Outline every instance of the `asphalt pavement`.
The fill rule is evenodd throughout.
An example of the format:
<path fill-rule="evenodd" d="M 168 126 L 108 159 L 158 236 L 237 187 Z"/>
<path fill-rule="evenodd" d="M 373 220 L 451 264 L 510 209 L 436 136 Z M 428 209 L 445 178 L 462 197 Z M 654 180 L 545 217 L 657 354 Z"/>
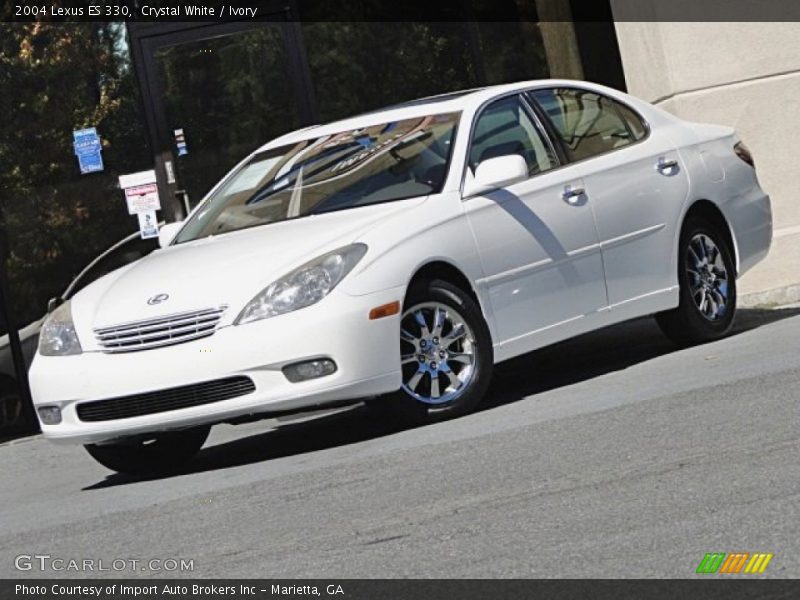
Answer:
<path fill-rule="evenodd" d="M 740 310 L 734 335 L 716 343 L 679 350 L 661 336 L 652 319 L 643 319 L 571 340 L 498 366 L 485 408 L 470 417 L 410 430 L 377 421 L 361 406 L 296 422 L 272 421 L 216 428 L 203 451 L 184 473 L 158 480 L 138 480 L 111 473 L 93 462 L 80 447 L 58 446 L 36 437 L 0 445 L 0 577 L 206 577 L 334 578 L 351 577 L 692 577 L 705 552 L 766 552 L 775 554 L 762 577 L 800 576 L 800 417 L 800 307 Z M 20 555 L 49 555 L 51 559 L 104 561 L 106 569 L 115 560 L 192 560 L 192 572 L 134 571 L 16 570 Z"/>

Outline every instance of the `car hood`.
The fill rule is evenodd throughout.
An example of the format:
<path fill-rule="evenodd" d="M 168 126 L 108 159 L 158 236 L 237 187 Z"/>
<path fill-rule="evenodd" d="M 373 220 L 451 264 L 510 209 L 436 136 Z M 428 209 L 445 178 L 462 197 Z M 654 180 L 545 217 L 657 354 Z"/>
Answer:
<path fill-rule="evenodd" d="M 73 300 L 72 311 L 77 330 L 110 326 L 189 311 L 229 306 L 220 324 L 230 323 L 245 305 L 262 289 L 294 268 L 326 252 L 353 242 L 367 230 L 397 213 L 408 209 L 424 201 L 423 197 L 305 217 L 201 239 L 160 249 L 140 260 L 100 279 L 76 295 Z M 147 302 L 158 296 L 166 298 L 156 304 Z"/>

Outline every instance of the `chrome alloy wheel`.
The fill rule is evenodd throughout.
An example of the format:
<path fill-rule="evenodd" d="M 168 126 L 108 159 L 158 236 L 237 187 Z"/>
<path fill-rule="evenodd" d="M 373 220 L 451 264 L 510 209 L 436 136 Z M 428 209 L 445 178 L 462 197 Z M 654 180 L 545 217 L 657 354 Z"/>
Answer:
<path fill-rule="evenodd" d="M 709 321 L 715 321 L 724 317 L 728 308 L 728 275 L 721 252 L 715 243 L 708 235 L 700 233 L 691 238 L 687 251 L 686 264 L 692 296 L 696 306 L 701 314 Z"/>
<path fill-rule="evenodd" d="M 475 374 L 477 346 L 474 333 L 461 315 L 451 307 L 437 302 L 427 302 L 418 304 L 405 311 L 401 320 L 401 360 L 403 379 L 402 389 L 415 399 L 426 404 L 437 405 L 452 401 L 467 389 Z"/>

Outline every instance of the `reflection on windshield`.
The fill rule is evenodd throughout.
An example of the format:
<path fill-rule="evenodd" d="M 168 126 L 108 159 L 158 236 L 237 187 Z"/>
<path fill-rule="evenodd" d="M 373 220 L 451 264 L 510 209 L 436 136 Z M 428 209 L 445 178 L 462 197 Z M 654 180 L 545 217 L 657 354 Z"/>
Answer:
<path fill-rule="evenodd" d="M 440 192 L 445 179 L 458 113 L 447 113 L 383 123 L 308 140 L 258 153 L 209 198 L 181 231 L 177 243 L 249 227 L 315 214 Z"/>

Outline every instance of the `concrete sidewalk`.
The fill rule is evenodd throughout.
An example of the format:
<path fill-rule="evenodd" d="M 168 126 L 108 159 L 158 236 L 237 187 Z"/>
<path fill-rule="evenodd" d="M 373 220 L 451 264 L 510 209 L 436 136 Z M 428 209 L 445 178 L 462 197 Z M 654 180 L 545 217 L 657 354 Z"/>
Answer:
<path fill-rule="evenodd" d="M 763 305 L 782 305 L 800 301 L 800 225 L 775 229 L 771 249 L 766 259 L 744 275 L 738 284 L 739 306 L 748 307 Z"/>

